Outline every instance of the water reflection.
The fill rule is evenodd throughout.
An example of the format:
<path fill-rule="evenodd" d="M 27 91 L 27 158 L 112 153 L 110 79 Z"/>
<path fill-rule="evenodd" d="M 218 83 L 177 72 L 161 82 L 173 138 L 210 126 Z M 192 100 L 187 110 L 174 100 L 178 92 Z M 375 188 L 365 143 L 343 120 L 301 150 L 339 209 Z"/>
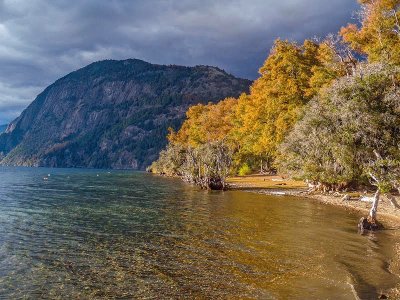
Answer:
<path fill-rule="evenodd" d="M 235 191 L 222 193 L 201 191 L 176 180 L 154 177 L 143 173 L 78 170 L 60 170 L 12 168 L 2 168 L 0 174 L 0 298 L 29 298 L 112 298 L 213 298 L 302 299 L 307 295 L 307 299 L 354 299 L 354 290 L 363 299 L 376 299 L 379 293 L 398 284 L 398 278 L 389 272 L 387 261 L 393 254 L 393 245 L 397 238 L 397 231 L 387 231 L 369 237 L 357 235 L 356 224 L 359 216 L 346 211 L 290 197 L 271 197 Z M 42 178 L 50 172 L 48 180 Z"/>

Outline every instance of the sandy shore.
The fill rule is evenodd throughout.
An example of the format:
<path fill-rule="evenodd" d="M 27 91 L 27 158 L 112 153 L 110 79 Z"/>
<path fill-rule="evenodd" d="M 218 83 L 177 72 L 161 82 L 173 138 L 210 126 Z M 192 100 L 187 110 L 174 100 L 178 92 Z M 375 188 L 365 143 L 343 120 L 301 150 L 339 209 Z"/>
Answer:
<path fill-rule="evenodd" d="M 286 179 L 279 176 L 265 176 L 253 175 L 251 176 L 235 177 L 229 178 L 228 182 L 231 188 L 232 189 L 236 189 L 270 195 L 289 195 L 302 197 L 312 199 L 328 205 L 333 205 L 342 207 L 346 209 L 359 211 L 367 215 L 371 206 L 371 202 L 361 201 L 359 197 L 363 196 L 372 197 L 372 194 L 366 194 L 354 191 L 345 193 L 333 193 L 327 194 L 313 193 L 311 194 L 307 192 L 308 189 L 304 182 Z M 379 204 L 378 211 L 378 219 L 385 227 L 400 228 L 400 208 L 395 208 L 387 198 L 383 196 Z M 349 195 L 351 200 L 343 200 L 344 195 Z M 397 197 L 397 202 L 400 203 L 399 197 Z"/>

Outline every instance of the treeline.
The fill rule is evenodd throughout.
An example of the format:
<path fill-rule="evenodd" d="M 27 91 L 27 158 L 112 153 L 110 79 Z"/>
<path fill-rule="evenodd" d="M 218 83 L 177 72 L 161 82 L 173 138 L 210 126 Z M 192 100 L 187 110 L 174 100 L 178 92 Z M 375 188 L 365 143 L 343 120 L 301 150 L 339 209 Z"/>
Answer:
<path fill-rule="evenodd" d="M 188 110 L 186 120 L 178 132 L 171 131 L 168 137 L 169 143 L 166 149 L 160 153 L 160 158 L 149 167 L 152 172 L 174 176 L 178 176 L 207 188 L 224 188 L 226 176 L 238 174 L 243 175 L 256 171 L 264 173 L 281 172 L 313 183 L 316 187 L 327 190 L 341 189 L 351 185 L 377 185 L 379 191 L 400 190 L 400 33 L 400 0 L 361 0 L 360 27 L 352 24 L 342 28 L 338 35 L 330 35 L 321 41 L 307 40 L 302 44 L 277 39 L 264 65 L 259 69 L 260 77 L 253 83 L 249 94 L 242 94 L 238 99 L 228 98 L 216 104 L 196 105 Z"/>

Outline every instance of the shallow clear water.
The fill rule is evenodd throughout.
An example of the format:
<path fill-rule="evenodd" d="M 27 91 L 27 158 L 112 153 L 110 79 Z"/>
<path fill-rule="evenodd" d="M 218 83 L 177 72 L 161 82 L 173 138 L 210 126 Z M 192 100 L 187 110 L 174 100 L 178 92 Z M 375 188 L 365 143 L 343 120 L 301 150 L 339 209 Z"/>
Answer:
<path fill-rule="evenodd" d="M 359 215 L 340 209 L 293 197 L 274 197 L 237 191 L 223 192 L 202 191 L 173 179 L 161 178 L 138 172 L 28 168 L 0 168 L 0 298 L 94 298 L 205 299 L 235 298 L 260 299 L 354 299 L 355 291 L 361 299 L 377 299 L 378 294 L 398 284 L 400 279 L 387 270 L 395 245 L 398 241 L 398 231 L 390 230 L 367 236 L 357 234 L 356 226 Z"/>

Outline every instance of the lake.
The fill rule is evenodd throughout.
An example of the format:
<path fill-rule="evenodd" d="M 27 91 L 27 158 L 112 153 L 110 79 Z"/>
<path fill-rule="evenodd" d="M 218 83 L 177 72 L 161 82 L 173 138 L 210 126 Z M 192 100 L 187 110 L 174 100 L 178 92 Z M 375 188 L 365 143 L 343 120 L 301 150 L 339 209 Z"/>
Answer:
<path fill-rule="evenodd" d="M 200 299 L 354 299 L 356 294 L 362 299 L 376 299 L 380 292 L 399 285 L 399 278 L 388 271 L 388 265 L 400 240 L 398 230 L 387 230 L 374 234 L 359 236 L 356 228 L 360 215 L 346 210 L 295 197 L 269 196 L 240 191 L 214 192 L 203 191 L 175 179 L 163 178 L 140 172 L 70 169 L 20 168 L 1 167 L 0 172 L 0 299 L 31 298 L 51 298 Z"/>

